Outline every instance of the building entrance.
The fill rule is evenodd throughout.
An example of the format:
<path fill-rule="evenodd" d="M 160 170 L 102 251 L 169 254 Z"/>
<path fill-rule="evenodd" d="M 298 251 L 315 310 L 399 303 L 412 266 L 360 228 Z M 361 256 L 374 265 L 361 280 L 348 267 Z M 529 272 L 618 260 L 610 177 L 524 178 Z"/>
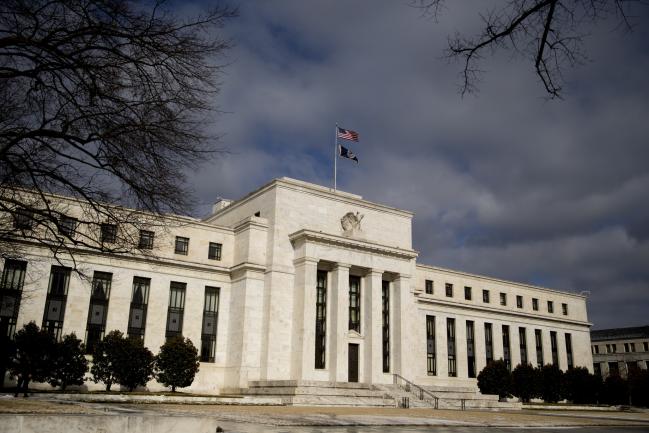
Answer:
<path fill-rule="evenodd" d="M 348 353 L 348 382 L 358 382 L 359 350 L 359 344 L 349 344 Z"/>

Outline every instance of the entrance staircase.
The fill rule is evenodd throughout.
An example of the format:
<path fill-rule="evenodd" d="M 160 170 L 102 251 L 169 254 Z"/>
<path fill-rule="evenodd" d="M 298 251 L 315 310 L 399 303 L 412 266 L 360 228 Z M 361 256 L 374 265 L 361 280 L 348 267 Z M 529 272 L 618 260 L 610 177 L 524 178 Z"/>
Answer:
<path fill-rule="evenodd" d="M 248 388 L 241 390 L 242 395 L 272 397 L 280 399 L 283 405 L 304 406 L 390 407 L 402 407 L 448 409 L 521 409 L 521 402 L 500 402 L 497 395 L 483 395 L 474 387 L 419 386 L 395 373 L 393 384 L 375 384 L 371 385 L 362 383 L 281 380 L 271 381 L 251 381 Z"/>

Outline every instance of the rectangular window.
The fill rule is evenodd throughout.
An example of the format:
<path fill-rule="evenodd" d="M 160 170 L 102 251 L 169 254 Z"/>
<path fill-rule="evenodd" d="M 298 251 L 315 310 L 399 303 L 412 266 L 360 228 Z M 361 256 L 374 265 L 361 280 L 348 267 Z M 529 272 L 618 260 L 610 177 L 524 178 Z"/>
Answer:
<path fill-rule="evenodd" d="M 571 334 L 566 332 L 565 337 L 566 352 L 567 358 L 567 365 L 568 369 L 572 369 L 574 365 L 573 364 L 573 355 L 572 351 Z"/>
<path fill-rule="evenodd" d="M 133 280 L 132 297 L 130 306 L 128 326 L 127 334 L 129 337 L 136 338 L 143 340 L 145 331 L 150 282 L 150 278 L 134 277 Z"/>
<path fill-rule="evenodd" d="M 70 238 L 74 237 L 76 230 L 77 223 L 77 219 L 63 215 L 61 215 L 58 221 L 58 233 L 64 235 Z"/>
<path fill-rule="evenodd" d="M 15 331 L 25 277 L 27 262 L 21 261 L 6 259 L 0 284 L 0 338 L 8 337 L 13 340 Z"/>
<path fill-rule="evenodd" d="M 169 338 L 182 335 L 186 287 L 186 283 L 176 282 L 171 282 L 170 287 L 170 294 L 167 318 L 165 337 Z"/>
<path fill-rule="evenodd" d="M 205 293 L 204 307 L 202 321 L 201 341 L 200 362 L 215 362 L 215 354 L 217 330 L 220 288 L 205 286 Z"/>
<path fill-rule="evenodd" d="M 445 288 L 446 296 L 449 297 L 453 297 L 453 284 L 447 283 L 445 284 Z"/>
<path fill-rule="evenodd" d="M 472 300 L 472 288 L 467 286 L 465 286 L 464 289 L 464 294 L 465 300 Z"/>
<path fill-rule="evenodd" d="M 611 353 L 611 348 L 610 344 L 606 344 L 606 353 Z"/>
<path fill-rule="evenodd" d="M 189 238 L 184 237 L 176 236 L 175 243 L 175 254 L 179 254 L 186 255 L 188 254 L 188 250 Z"/>
<path fill-rule="evenodd" d="M 594 345 L 594 352 L 595 354 L 599 354 L 599 347 L 598 345 Z"/>
<path fill-rule="evenodd" d="M 537 298 L 533 298 L 532 301 L 532 307 L 534 311 L 538 311 L 539 309 L 539 305 L 538 300 Z"/>
<path fill-rule="evenodd" d="M 601 367 L 600 363 L 594 363 L 593 368 L 594 366 L 594 375 L 597 377 L 601 377 L 602 375 L 601 371 Z"/>
<path fill-rule="evenodd" d="M 524 365 L 528 363 L 527 349 L 526 334 L 526 328 L 522 327 L 519 327 L 519 346 L 521 362 Z"/>
<path fill-rule="evenodd" d="M 636 351 L 635 347 L 635 343 L 630 343 L 630 350 L 631 352 L 635 352 Z"/>
<path fill-rule="evenodd" d="M 86 353 L 91 354 L 96 344 L 101 341 L 104 335 L 106 324 L 106 320 L 109 302 L 110 292 L 112 281 L 112 273 L 95 271 L 93 277 L 91 288 L 91 293 L 88 314 L 86 334 Z"/>
<path fill-rule="evenodd" d="M 426 318 L 426 330 L 427 352 L 427 371 L 428 375 L 436 375 L 436 353 L 435 330 L 435 317 L 427 315 Z"/>
<path fill-rule="evenodd" d="M 425 293 L 428 294 L 433 294 L 434 289 L 433 282 L 432 280 L 425 280 Z"/>
<path fill-rule="evenodd" d="M 619 376 L 619 366 L 617 361 L 613 361 L 615 362 L 608 362 L 609 372 L 609 376 Z"/>
<path fill-rule="evenodd" d="M 317 271 L 316 292 L 316 312 L 315 335 L 315 369 L 324 369 L 326 366 L 326 309 L 327 287 L 327 271 Z"/>
<path fill-rule="evenodd" d="M 516 303 L 518 309 L 523 308 L 523 297 L 519 295 L 517 295 L 516 298 Z"/>
<path fill-rule="evenodd" d="M 558 360 L 557 335 L 555 331 L 550 331 L 551 348 L 552 358 L 552 363 L 557 366 L 559 365 Z"/>
<path fill-rule="evenodd" d="M 649 352 L 649 342 L 643 342 L 643 349 L 645 352 Z"/>
<path fill-rule="evenodd" d="M 507 298 L 506 293 L 502 293 L 501 291 L 500 296 L 500 305 L 502 306 L 506 306 L 507 304 Z"/>
<path fill-rule="evenodd" d="M 562 303 L 562 314 L 566 316 L 568 315 L 568 305 L 566 303 Z"/>
<path fill-rule="evenodd" d="M 382 281 L 382 346 L 383 368 L 383 373 L 388 373 L 390 370 L 390 308 L 390 285 L 389 281 Z"/>
<path fill-rule="evenodd" d="M 483 289 L 482 292 L 483 303 L 489 303 L 490 301 L 489 290 L 487 290 Z"/>
<path fill-rule="evenodd" d="M 511 349 L 510 344 L 509 325 L 503 325 L 502 328 L 503 350 L 503 358 L 507 367 L 511 372 Z"/>
<path fill-rule="evenodd" d="M 492 323 L 485 323 L 485 345 L 486 365 L 493 361 L 493 342 Z"/>
<path fill-rule="evenodd" d="M 152 231 L 144 230 L 140 230 L 139 235 L 139 237 L 138 248 L 143 249 L 153 249 L 154 239 L 154 232 Z"/>
<path fill-rule="evenodd" d="M 624 352 L 627 353 L 629 352 L 629 345 L 628 343 L 624 343 Z"/>
<path fill-rule="evenodd" d="M 537 365 L 540 369 L 543 365 L 543 351 L 542 334 L 540 329 L 536 329 L 535 332 L 535 341 L 536 351 Z"/>
<path fill-rule="evenodd" d="M 210 242 L 209 244 L 208 259 L 213 260 L 221 260 L 222 243 L 216 243 Z"/>
<path fill-rule="evenodd" d="M 359 333 L 361 332 L 361 296 L 360 277 L 349 275 L 349 324 L 348 329 L 353 330 Z"/>
<path fill-rule="evenodd" d="M 447 336 L 448 358 L 448 377 L 456 377 L 457 375 L 456 357 L 455 340 L 455 319 L 447 318 Z"/>
<path fill-rule="evenodd" d="M 117 234 L 117 226 L 114 224 L 106 223 L 101 224 L 100 241 L 102 243 L 112 243 L 116 242 Z"/>
<path fill-rule="evenodd" d="M 44 313 L 42 328 L 58 340 L 61 336 L 64 319 L 71 269 L 66 267 L 52 266 L 50 275 L 49 284 Z"/>
<path fill-rule="evenodd" d="M 466 321 L 466 327 L 467 349 L 467 356 L 468 378 L 476 378 L 475 353 L 475 342 L 474 321 Z"/>
<path fill-rule="evenodd" d="M 553 301 L 547 301 L 547 307 L 548 313 L 553 313 L 554 311 L 553 305 Z"/>
<path fill-rule="evenodd" d="M 25 230 L 31 230 L 34 225 L 34 212 L 23 208 L 18 208 L 20 209 L 16 209 L 13 215 L 14 223 L 14 229 Z"/>
<path fill-rule="evenodd" d="M 617 344 L 614 343 L 611 345 L 612 349 L 612 353 L 617 353 Z"/>

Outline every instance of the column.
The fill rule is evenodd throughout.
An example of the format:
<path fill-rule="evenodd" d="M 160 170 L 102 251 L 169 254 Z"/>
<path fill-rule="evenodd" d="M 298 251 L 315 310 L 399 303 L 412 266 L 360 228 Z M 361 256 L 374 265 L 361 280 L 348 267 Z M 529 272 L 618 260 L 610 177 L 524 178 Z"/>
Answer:
<path fill-rule="evenodd" d="M 446 379 L 448 376 L 448 350 L 447 327 L 447 317 L 439 314 L 435 314 L 435 334 L 436 350 L 437 372 L 437 377 Z M 457 329 L 457 321 L 456 323 L 456 331 Z M 425 327 L 425 323 L 421 325 Z"/>
<path fill-rule="evenodd" d="M 503 342 L 502 331 L 502 322 L 492 321 L 493 345 L 493 356 L 494 360 L 500 360 L 504 358 Z"/>
<path fill-rule="evenodd" d="M 457 378 L 468 378 L 467 342 L 466 325 L 467 321 L 463 318 L 457 318 L 456 316 L 455 320 L 456 354 L 456 360 Z"/>
<path fill-rule="evenodd" d="M 394 333 L 393 338 L 393 372 L 405 376 L 417 360 L 412 358 L 411 354 L 413 346 L 409 346 L 410 337 L 409 333 L 413 326 L 417 326 L 416 319 L 409 314 L 408 307 L 408 297 L 410 294 L 410 277 L 401 274 L 395 277 L 393 295 L 394 302 L 393 328 Z M 425 366 L 425 358 L 421 362 Z M 424 348 L 426 343 L 421 343 Z"/>
<path fill-rule="evenodd" d="M 308 379 L 308 375 L 314 370 L 315 346 L 315 316 L 317 265 L 317 259 L 304 257 L 294 261 L 295 271 L 294 300 L 294 317 L 292 337 L 293 344 L 292 369 L 292 378 L 296 380 Z"/>
<path fill-rule="evenodd" d="M 363 381 L 367 383 L 378 383 L 382 374 L 382 330 L 381 325 L 382 319 L 381 314 L 382 282 L 383 270 L 371 269 L 364 278 L 364 290 L 362 293 L 363 301 L 362 324 L 361 322 L 364 338 L 364 364 Z"/>
<path fill-rule="evenodd" d="M 328 363 L 330 371 L 330 380 L 333 382 L 347 382 L 347 364 L 348 350 L 346 337 L 348 330 L 348 296 L 349 274 L 350 265 L 341 263 L 336 263 L 332 272 L 330 280 L 331 284 L 330 297 L 331 301 L 328 310 L 331 319 L 328 326 Z"/>
<path fill-rule="evenodd" d="M 510 351 L 512 370 L 521 363 L 520 343 L 519 330 L 519 325 L 510 324 Z"/>
<path fill-rule="evenodd" d="M 558 366 L 562 371 L 567 371 L 568 367 L 567 358 L 567 352 L 566 348 L 565 333 L 557 331 L 556 333 L 557 337 L 557 344 Z M 574 351 L 573 353 L 573 363 L 574 361 Z"/>
<path fill-rule="evenodd" d="M 476 376 L 482 371 L 486 364 L 486 345 L 485 340 L 484 321 L 475 319 L 474 321 L 475 345 L 475 354 Z"/>
<path fill-rule="evenodd" d="M 543 352 L 543 365 L 552 364 L 552 351 L 550 333 L 550 329 L 542 329 L 541 332 L 542 332 Z"/>

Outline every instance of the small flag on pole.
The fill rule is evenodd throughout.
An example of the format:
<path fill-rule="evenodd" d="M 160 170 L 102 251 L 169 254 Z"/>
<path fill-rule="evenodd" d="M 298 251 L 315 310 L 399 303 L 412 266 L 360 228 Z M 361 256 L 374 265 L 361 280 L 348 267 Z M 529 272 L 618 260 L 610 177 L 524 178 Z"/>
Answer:
<path fill-rule="evenodd" d="M 340 152 L 339 153 L 341 157 L 347 158 L 352 160 L 358 163 L 358 159 L 356 155 L 349 149 L 339 144 L 339 148 Z"/>
<path fill-rule="evenodd" d="M 345 129 L 338 127 L 337 130 L 338 130 L 337 135 L 340 138 L 347 140 L 358 142 L 359 136 L 357 132 L 350 130 Z"/>

